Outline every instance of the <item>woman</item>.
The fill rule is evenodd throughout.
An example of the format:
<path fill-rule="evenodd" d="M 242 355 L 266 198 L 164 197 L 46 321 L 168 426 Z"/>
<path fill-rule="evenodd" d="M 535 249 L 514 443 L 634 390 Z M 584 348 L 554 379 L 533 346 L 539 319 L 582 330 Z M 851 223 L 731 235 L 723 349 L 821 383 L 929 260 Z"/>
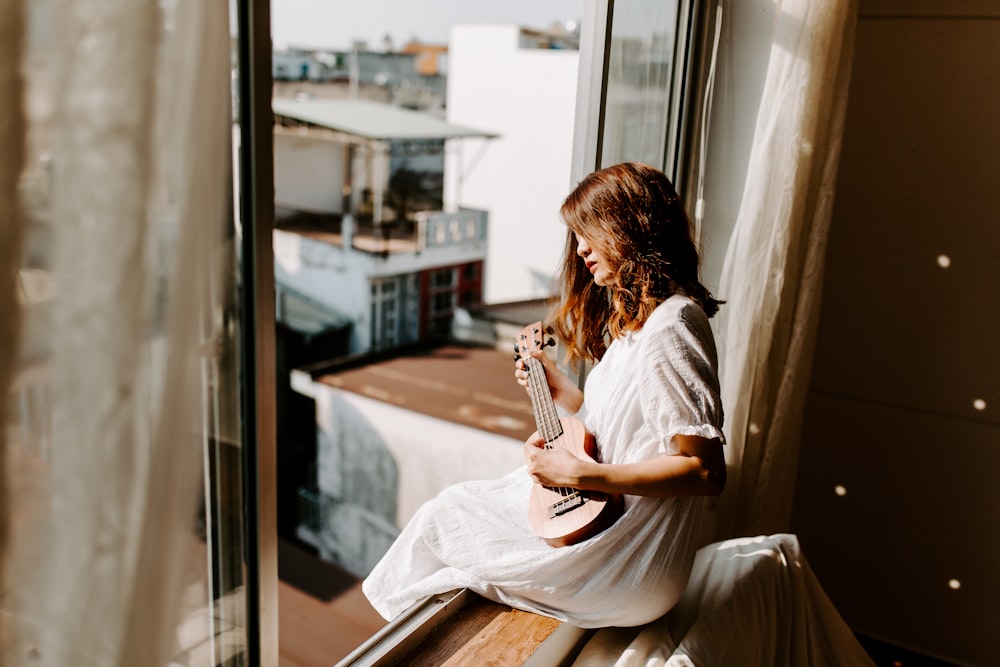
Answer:
<path fill-rule="evenodd" d="M 600 462 L 578 457 L 561 448 L 547 449 L 537 433 L 525 443 L 525 466 L 498 480 L 469 482 L 449 487 L 418 511 L 362 586 L 377 611 L 391 619 L 422 597 L 464 587 L 496 601 L 586 627 L 641 625 L 662 615 L 675 604 L 686 584 L 696 550 L 703 544 L 708 496 L 720 494 L 726 480 L 716 352 L 708 319 L 720 304 L 698 280 L 698 256 L 686 214 L 669 180 L 658 170 L 642 164 L 621 164 L 589 174 L 565 200 L 560 213 L 569 231 L 562 271 L 562 301 L 552 322 L 572 361 L 597 361 L 582 391 L 540 352 L 530 353 L 541 361 L 554 402 L 581 420 L 596 439 Z M 534 483 L 624 495 L 624 513 L 609 527 L 580 543 L 554 548 L 532 531 L 527 518 L 527 498 Z M 519 359 L 514 370 L 517 381 L 527 387 L 525 364 Z"/>

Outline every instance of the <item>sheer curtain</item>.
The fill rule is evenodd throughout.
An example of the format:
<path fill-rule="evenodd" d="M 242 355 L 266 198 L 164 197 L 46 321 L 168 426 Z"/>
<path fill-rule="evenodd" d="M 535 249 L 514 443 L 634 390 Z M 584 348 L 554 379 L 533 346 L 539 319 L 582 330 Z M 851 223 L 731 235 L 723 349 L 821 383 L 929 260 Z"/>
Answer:
<path fill-rule="evenodd" d="M 7 398 L 12 392 L 21 320 L 17 292 L 16 268 L 20 263 L 21 238 L 22 234 L 17 187 L 25 151 L 24 130 L 25 122 L 23 106 L 4 102 L 0 107 L 0 152 L 4 157 L 0 161 L 0 588 L 5 591 L 9 589 L 8 552 L 10 541 L 10 490 L 8 482 L 8 415 L 11 403 Z M 24 10 L 21 0 L 0 0 L 0 100 L 13 101 L 22 100 L 24 87 L 20 70 L 20 53 L 24 39 Z M 0 613 L 0 662 L 7 663 L 7 654 L 4 648 L 10 634 L 8 617 Z"/>
<path fill-rule="evenodd" d="M 728 248 L 719 294 L 728 301 L 720 310 L 716 324 L 727 427 L 729 478 L 718 511 L 717 535 L 719 540 L 699 551 L 689 585 L 679 604 L 662 618 L 639 628 L 600 629 L 583 649 L 574 667 L 686 667 L 715 664 L 872 666 L 869 659 L 816 580 L 793 535 L 784 534 L 790 514 L 802 411 L 807 387 L 822 280 L 824 255 L 846 106 L 856 13 L 854 0 L 779 0 L 776 4 L 770 53 L 740 210 Z"/>
<path fill-rule="evenodd" d="M 785 0 L 776 2 L 770 53 L 740 209 L 724 262 L 719 293 L 729 302 L 721 309 L 717 325 L 723 400 L 727 413 L 729 479 L 720 506 L 717 534 L 720 538 L 781 532 L 788 529 L 805 397 L 808 386 L 822 284 L 825 250 L 844 123 L 856 20 L 855 0 Z"/>
<path fill-rule="evenodd" d="M 37 247 L 13 252 L 16 238 L 1 226 L 0 281 L 0 390 L 9 395 L 3 369 L 12 359 L 16 377 L 31 377 L 50 387 L 43 420 L 51 426 L 49 447 L 33 449 L 30 436 L 18 437 L 16 464 L 3 472 L 8 483 L 18 483 L 21 492 L 3 505 L 3 515 L 16 525 L 16 538 L 5 545 L 10 569 L 2 615 L 12 621 L 4 641 L 6 665 L 163 665 L 178 660 L 181 598 L 192 569 L 203 452 L 200 363 L 213 355 L 220 322 L 217 295 L 211 293 L 231 199 L 230 39 L 227 4 L 197 0 L 2 0 L 5 29 L 9 6 L 35 9 L 31 36 L 43 35 L 31 54 L 20 40 L 1 35 L 0 93 L 10 107 L 25 108 L 29 101 L 4 68 L 17 72 L 31 59 L 46 61 L 35 87 L 46 87 L 44 113 L 33 114 L 27 129 L 0 123 L 5 154 L 0 195 L 0 224 L 8 225 L 19 193 L 9 182 L 7 148 L 26 132 L 46 154 L 19 174 L 21 194 L 36 185 L 44 231 Z M 55 286 L 44 324 L 33 333 L 46 340 L 29 355 L 6 344 L 20 308 L 9 300 L 8 278 L 41 273 Z M 31 294 L 23 293 L 21 313 L 35 306 Z M 8 427 L 0 433 L 29 432 Z"/>

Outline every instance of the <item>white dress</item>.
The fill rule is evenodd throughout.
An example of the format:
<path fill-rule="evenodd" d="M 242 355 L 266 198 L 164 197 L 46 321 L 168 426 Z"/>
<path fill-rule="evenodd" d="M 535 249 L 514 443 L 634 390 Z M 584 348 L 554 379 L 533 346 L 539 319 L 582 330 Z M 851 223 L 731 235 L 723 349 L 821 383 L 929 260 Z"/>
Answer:
<path fill-rule="evenodd" d="M 625 513 L 609 528 L 582 543 L 552 548 L 534 533 L 528 523 L 527 506 L 532 481 L 523 466 L 499 480 L 463 482 L 447 488 L 419 509 L 363 584 L 364 593 L 381 615 L 391 620 L 421 598 L 465 587 L 493 600 L 584 627 L 635 626 L 660 617 L 675 604 L 686 586 L 696 550 L 702 546 L 704 514 L 709 497 L 657 498 L 625 496 Z M 658 307 L 641 330 L 614 340 L 586 380 L 584 405 L 578 416 L 595 436 L 603 463 L 627 463 L 678 453 L 670 438 L 681 434 L 723 439 L 715 343 L 707 318 L 699 306 L 684 296 L 673 296 Z"/>

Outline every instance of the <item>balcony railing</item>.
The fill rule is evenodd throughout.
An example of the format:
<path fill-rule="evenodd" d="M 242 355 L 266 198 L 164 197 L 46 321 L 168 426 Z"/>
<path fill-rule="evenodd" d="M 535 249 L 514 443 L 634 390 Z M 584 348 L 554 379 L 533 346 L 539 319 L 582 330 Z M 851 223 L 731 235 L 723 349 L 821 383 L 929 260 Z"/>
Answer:
<path fill-rule="evenodd" d="M 455 212 L 435 211 L 422 211 L 413 213 L 411 219 L 375 224 L 369 220 L 349 218 L 331 214 L 317 214 L 298 211 L 278 211 L 278 228 L 309 236 L 315 239 L 343 247 L 345 238 L 349 238 L 351 247 L 364 252 L 385 255 L 401 253 L 417 253 L 425 250 L 483 242 L 487 239 L 488 212 L 472 209 L 461 209 Z"/>
<path fill-rule="evenodd" d="M 438 211 L 432 212 L 421 212 L 416 214 L 418 235 L 422 242 L 421 249 L 468 243 L 478 241 L 485 241 L 487 237 L 487 212 L 471 209 L 463 209 L 457 212 L 451 213 Z"/>

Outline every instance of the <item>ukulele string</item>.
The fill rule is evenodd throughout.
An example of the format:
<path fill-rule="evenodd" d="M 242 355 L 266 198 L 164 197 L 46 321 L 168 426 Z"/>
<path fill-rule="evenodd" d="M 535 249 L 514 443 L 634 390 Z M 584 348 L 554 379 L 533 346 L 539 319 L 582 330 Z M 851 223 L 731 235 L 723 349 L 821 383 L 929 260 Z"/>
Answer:
<path fill-rule="evenodd" d="M 527 361 L 530 391 L 533 409 L 540 434 L 544 438 L 546 449 L 554 449 L 553 443 L 563 436 L 562 425 L 547 386 L 544 369 L 540 361 L 528 356 Z M 548 487 L 563 496 L 567 496 L 575 492 L 571 487 Z"/>

